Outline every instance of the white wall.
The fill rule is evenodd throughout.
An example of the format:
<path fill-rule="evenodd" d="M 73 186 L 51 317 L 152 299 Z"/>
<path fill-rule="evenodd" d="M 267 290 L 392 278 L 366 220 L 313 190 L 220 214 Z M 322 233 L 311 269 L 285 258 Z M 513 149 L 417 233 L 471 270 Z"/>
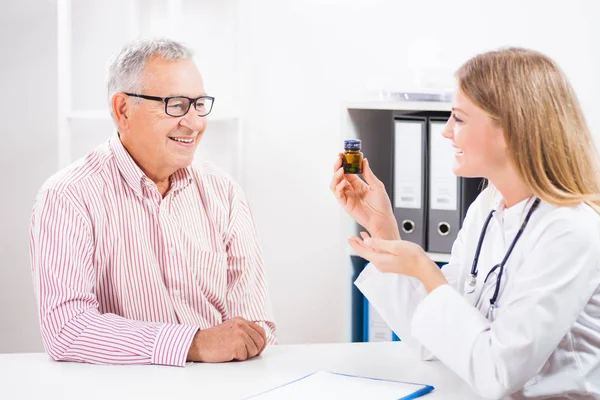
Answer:
<path fill-rule="evenodd" d="M 243 160 L 242 183 L 250 200 L 261 238 L 281 343 L 348 341 L 350 336 L 349 300 L 350 274 L 342 228 L 345 220 L 328 188 L 332 165 L 346 135 L 344 101 L 368 97 L 380 89 L 410 89 L 433 76 L 443 83 L 451 82 L 452 71 L 473 54 L 507 44 L 539 49 L 558 61 L 572 81 L 596 139 L 600 141 L 600 115 L 595 111 L 600 105 L 596 95 L 600 88 L 600 49 L 598 45 L 600 4 L 594 0 L 485 2 L 473 0 L 229 0 L 175 1 L 184 14 L 176 21 L 166 14 L 169 24 L 164 26 L 164 10 L 170 9 L 163 0 L 75 1 L 74 28 L 80 36 L 73 42 L 73 108 L 80 111 L 102 106 L 105 58 L 121 42 L 138 32 L 154 34 L 171 33 L 195 47 L 208 91 L 216 95 L 221 119 L 212 124 L 212 133 L 242 133 L 243 152 L 235 155 Z M 32 200 L 42 181 L 57 167 L 56 148 L 56 2 L 51 0 L 4 1 L 0 9 L 0 87 L 4 88 L 0 104 L 3 121 L 3 144 L 0 148 L 0 164 L 7 180 L 0 210 L 0 351 L 36 351 L 41 349 L 30 277 L 27 230 Z M 50 101 L 24 115 L 8 111 L 32 93 L 43 93 Z M 105 135 L 101 128 L 94 135 L 75 143 L 74 157 Z M 73 121 L 74 131 L 87 134 L 94 120 Z M 212 142 L 228 147 L 227 139 Z M 88 91 L 95 97 L 85 99 L 82 94 Z M 17 96 L 17 102 L 9 101 L 7 95 Z M 217 153 L 224 163 L 232 161 Z M 194 37 L 194 22 L 200 33 Z M 130 14 L 137 7 L 141 14 Z"/>
<path fill-rule="evenodd" d="M 2 118 L 0 154 L 0 169 L 2 173 L 3 189 L 0 198 L 0 352 L 41 351 L 42 347 L 30 269 L 28 239 L 28 228 L 33 200 L 41 184 L 57 166 L 56 45 L 56 1 L 23 0 L 18 2 L 3 2 L 0 12 L 0 85 L 2 92 L 0 99 L 0 114 Z"/>
<path fill-rule="evenodd" d="M 598 45 L 600 8 L 597 1 L 575 1 L 510 0 L 501 2 L 425 0 L 414 1 L 350 0 L 256 0 L 241 2 L 240 47 L 241 55 L 242 113 L 245 126 L 245 187 L 253 208 L 263 243 L 281 343 L 349 340 L 349 268 L 341 235 L 340 212 L 328 188 L 332 165 L 338 152 L 342 150 L 343 126 L 342 104 L 347 100 L 369 95 L 381 88 L 413 88 L 419 71 L 449 77 L 462 62 L 476 53 L 506 45 L 530 47 L 548 53 L 564 68 L 579 95 L 586 115 L 596 138 L 600 139 L 599 89 L 600 49 Z"/>

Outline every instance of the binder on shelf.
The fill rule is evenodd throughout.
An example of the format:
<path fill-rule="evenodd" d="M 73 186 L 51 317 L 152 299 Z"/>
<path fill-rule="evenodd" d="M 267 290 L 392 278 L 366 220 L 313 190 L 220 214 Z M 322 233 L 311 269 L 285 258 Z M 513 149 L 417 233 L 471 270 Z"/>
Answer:
<path fill-rule="evenodd" d="M 357 255 L 350 255 L 350 259 L 352 267 L 352 278 L 350 282 L 351 288 L 351 338 L 352 342 L 361 342 L 365 341 L 364 334 L 365 329 L 364 326 L 364 315 L 365 317 L 364 307 L 366 303 L 364 295 L 362 293 L 354 283 L 369 262 L 367 260 Z"/>
<path fill-rule="evenodd" d="M 457 177 L 453 172 L 453 168 L 455 153 L 450 141 L 442 136 L 442 132 L 446 123 L 446 119 L 429 118 L 429 193 L 427 222 L 427 252 L 450 253 L 467 210 L 470 205 L 483 188 L 483 178 L 465 178 Z"/>
<path fill-rule="evenodd" d="M 395 217 L 399 226 L 402 239 L 416 243 L 422 247 L 426 246 L 426 227 L 427 209 L 426 205 L 427 173 L 427 118 L 414 116 L 394 116 L 393 150 L 393 179 L 392 200 Z"/>

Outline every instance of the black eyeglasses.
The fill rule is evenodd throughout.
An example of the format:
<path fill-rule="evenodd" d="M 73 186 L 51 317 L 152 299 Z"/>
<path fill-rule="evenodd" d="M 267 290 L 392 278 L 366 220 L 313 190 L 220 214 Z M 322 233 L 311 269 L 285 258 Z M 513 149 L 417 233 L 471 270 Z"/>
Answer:
<path fill-rule="evenodd" d="M 190 108 L 191 104 L 193 104 L 198 116 L 202 117 L 206 116 L 211 112 L 215 98 L 211 96 L 200 96 L 196 98 L 191 98 L 183 96 L 161 97 L 151 96 L 138 94 L 128 93 L 125 92 L 126 95 L 149 100 L 165 102 L 165 113 L 170 116 L 175 117 L 180 117 L 186 115 Z"/>

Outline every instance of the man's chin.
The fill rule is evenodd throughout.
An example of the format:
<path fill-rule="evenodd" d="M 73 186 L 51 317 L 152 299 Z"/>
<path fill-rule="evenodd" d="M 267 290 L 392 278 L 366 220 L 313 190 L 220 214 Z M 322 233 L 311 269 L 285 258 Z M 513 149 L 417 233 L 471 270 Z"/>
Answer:
<path fill-rule="evenodd" d="M 192 157 L 187 158 L 180 157 L 172 163 L 173 166 L 175 170 L 183 169 L 189 167 L 193 162 L 194 158 Z"/>

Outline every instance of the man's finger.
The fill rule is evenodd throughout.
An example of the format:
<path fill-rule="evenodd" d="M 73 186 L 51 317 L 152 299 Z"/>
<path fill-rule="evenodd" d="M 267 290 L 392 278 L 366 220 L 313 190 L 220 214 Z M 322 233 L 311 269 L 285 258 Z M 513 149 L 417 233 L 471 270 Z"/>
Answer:
<path fill-rule="evenodd" d="M 265 347 L 267 340 L 265 329 L 263 328 L 255 322 L 251 321 L 248 321 L 248 325 L 258 336 L 251 335 L 254 340 L 255 338 L 255 342 L 259 348 L 259 352 Z"/>
<path fill-rule="evenodd" d="M 258 356 L 260 356 L 265 349 L 266 349 L 267 345 L 267 341 L 265 340 L 263 347 L 260 349 L 257 355 Z"/>
<path fill-rule="evenodd" d="M 257 323 L 253 321 L 248 321 L 248 325 L 255 330 L 255 331 L 259 333 L 262 338 L 266 341 L 266 332 L 264 328 Z"/>
<path fill-rule="evenodd" d="M 244 338 L 245 347 L 247 351 L 247 358 L 251 358 L 255 356 L 258 352 L 259 348 L 254 341 L 254 340 L 251 336 L 246 329 L 244 329 L 244 333 L 243 340 Z M 246 328 L 254 332 L 253 330 L 246 325 Z"/>
<path fill-rule="evenodd" d="M 263 329 L 262 335 L 259 329 L 263 328 L 257 327 L 254 323 L 250 321 L 246 321 L 246 323 L 242 328 L 252 342 L 252 346 L 253 347 L 249 348 L 250 357 L 255 357 L 263 346 L 266 339 Z"/>
<path fill-rule="evenodd" d="M 256 355 L 260 355 L 262 352 L 267 346 L 267 337 L 265 329 L 257 323 L 253 321 L 249 321 L 249 325 L 256 331 L 260 334 L 263 340 L 263 344 L 261 348 L 259 349 L 259 353 Z"/>
<path fill-rule="evenodd" d="M 247 343 L 245 338 L 240 342 L 239 342 L 238 346 L 235 351 L 234 358 L 234 359 L 239 361 L 243 361 L 249 358 L 248 349 Z"/>

